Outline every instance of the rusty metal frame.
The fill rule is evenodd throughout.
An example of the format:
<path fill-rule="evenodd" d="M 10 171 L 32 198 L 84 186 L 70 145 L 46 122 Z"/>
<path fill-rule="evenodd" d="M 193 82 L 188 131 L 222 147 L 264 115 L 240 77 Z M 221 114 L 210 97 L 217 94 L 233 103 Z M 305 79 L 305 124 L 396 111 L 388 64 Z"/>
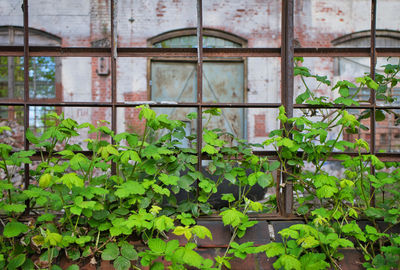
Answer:
<path fill-rule="evenodd" d="M 201 115 L 204 108 L 216 107 L 227 108 L 255 108 L 276 109 L 283 104 L 290 118 L 294 109 L 311 108 L 320 108 L 324 106 L 313 106 L 305 104 L 293 104 L 293 57 L 297 56 L 310 57 L 370 57 L 370 77 L 375 78 L 376 57 L 400 57 L 400 48 L 376 48 L 376 18 L 377 0 L 371 0 L 371 14 L 370 47 L 364 48 L 341 47 L 327 48 L 294 48 L 294 16 L 293 12 L 294 0 L 282 0 L 281 29 L 281 48 L 203 48 L 202 44 L 204 31 L 212 31 L 212 29 L 203 29 L 203 13 L 202 0 L 197 0 L 197 27 L 193 29 L 185 29 L 191 33 L 196 32 L 198 48 L 156 48 L 118 47 L 117 40 L 116 0 L 110 0 L 111 14 L 111 46 L 107 48 L 73 47 L 29 46 L 29 41 L 28 0 L 22 0 L 23 4 L 24 40 L 24 46 L 0 46 L 0 56 L 24 56 L 24 95 L 23 100 L 0 100 L 0 106 L 24 106 L 24 133 L 29 129 L 29 106 L 81 107 L 111 108 L 111 125 L 113 132 L 117 131 L 117 108 L 132 107 L 143 104 L 148 104 L 153 107 L 189 107 L 196 108 L 198 114 L 197 125 L 197 136 L 198 168 L 203 160 L 208 157 L 201 153 L 202 139 L 202 120 Z M 76 57 L 109 57 L 111 61 L 111 102 L 59 102 L 55 104 L 53 100 L 39 99 L 29 99 L 29 60 L 30 56 Z M 202 95 L 202 79 L 203 61 L 207 61 L 209 57 L 281 57 L 281 103 L 204 103 Z M 132 102 L 117 102 L 117 62 L 118 57 L 155 57 L 165 59 L 190 58 L 197 62 L 197 101 L 192 103 L 166 104 L 142 101 Z M 357 106 L 349 106 L 348 109 L 371 109 L 370 124 L 371 128 L 370 153 L 375 154 L 384 161 L 400 161 L 400 153 L 376 153 L 376 123 L 375 119 L 376 109 L 399 109 L 400 107 L 387 105 L 381 106 L 376 103 L 373 89 L 371 89 L 371 97 L 368 103 Z M 277 184 L 279 212 L 274 218 L 281 219 L 292 219 L 293 192 L 292 187 L 285 174 Z M 25 164 L 24 188 L 29 187 L 29 164 Z M 276 151 L 256 151 L 255 154 L 276 158 Z M 29 142 L 25 138 L 24 149 L 29 150 Z M 335 105 L 328 108 L 342 108 Z M 115 166 L 112 171 L 115 173 Z"/>

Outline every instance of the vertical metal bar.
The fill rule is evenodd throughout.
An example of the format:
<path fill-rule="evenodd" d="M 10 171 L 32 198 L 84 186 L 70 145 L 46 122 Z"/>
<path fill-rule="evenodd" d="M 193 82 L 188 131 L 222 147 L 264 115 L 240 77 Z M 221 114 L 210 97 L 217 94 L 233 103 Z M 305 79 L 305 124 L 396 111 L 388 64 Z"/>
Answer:
<path fill-rule="evenodd" d="M 372 79 L 375 79 L 376 55 L 376 0 L 371 0 L 371 25 L 370 48 L 370 75 Z M 371 88 L 370 91 L 370 102 L 373 107 L 371 108 L 370 121 L 371 132 L 370 141 L 370 148 L 371 154 L 375 155 L 376 149 L 376 99 L 375 90 Z M 373 196 L 371 202 L 372 206 L 375 206 L 375 196 Z M 371 166 L 371 174 L 375 174 L 375 167 Z M 374 188 L 370 185 L 370 194 L 374 194 Z"/>
<path fill-rule="evenodd" d="M 289 118 L 293 117 L 293 94 L 294 86 L 293 82 L 294 50 L 293 43 L 294 35 L 293 0 L 282 0 L 282 5 L 281 49 L 281 101 Z M 282 181 L 283 187 L 281 196 L 277 199 L 281 206 L 280 210 L 282 215 L 286 216 L 292 214 L 293 202 L 293 187 L 292 183 L 288 181 L 288 175 L 284 173 L 282 175 Z M 280 189 L 280 185 L 276 187 Z"/>
<path fill-rule="evenodd" d="M 29 150 L 29 142 L 26 137 L 27 131 L 29 127 L 29 107 L 26 102 L 29 102 L 29 37 L 28 4 L 28 0 L 23 0 L 23 9 L 24 31 L 24 100 L 24 150 Z M 28 190 L 29 184 L 29 164 L 25 163 L 24 166 L 24 188 Z M 27 200 L 26 203 L 27 206 L 25 212 L 29 214 L 30 209 L 29 208 L 29 200 Z"/>
<path fill-rule="evenodd" d="M 116 10 L 115 8 L 118 0 L 111 0 L 111 57 L 111 99 L 112 105 L 111 120 L 111 124 L 112 130 L 115 134 L 117 130 L 116 125 L 117 120 L 116 95 L 116 89 L 117 81 L 116 74 L 117 74 L 116 70 L 117 48 L 117 36 L 116 25 L 117 23 L 115 14 Z M 116 173 L 116 165 L 113 161 L 112 166 L 112 174 L 115 175 Z M 112 138 L 112 144 L 114 144 L 114 140 Z"/>
<path fill-rule="evenodd" d="M 198 160 L 197 169 L 200 170 L 202 161 L 201 155 L 202 143 L 202 96 L 203 84 L 202 86 L 203 62 L 203 31 L 202 8 L 202 0 L 197 0 L 197 59 L 197 115 L 198 113 L 197 120 L 197 148 Z"/>

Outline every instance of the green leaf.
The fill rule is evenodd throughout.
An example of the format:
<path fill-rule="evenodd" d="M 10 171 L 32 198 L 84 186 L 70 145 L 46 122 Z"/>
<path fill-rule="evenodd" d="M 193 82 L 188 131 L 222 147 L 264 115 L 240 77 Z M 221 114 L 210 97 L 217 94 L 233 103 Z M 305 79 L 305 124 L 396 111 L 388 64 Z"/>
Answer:
<path fill-rule="evenodd" d="M 104 260 L 113 260 L 117 258 L 119 254 L 119 250 L 118 246 L 114 243 L 110 243 L 106 245 L 106 249 L 104 249 L 101 255 L 101 258 Z"/>
<path fill-rule="evenodd" d="M 55 215 L 49 213 L 45 213 L 38 217 L 37 221 L 40 222 L 52 221 L 55 217 Z"/>
<path fill-rule="evenodd" d="M 178 250 L 179 246 L 179 241 L 175 239 L 176 240 L 172 240 L 168 242 L 167 241 L 165 252 L 166 255 L 171 256 L 173 255 L 177 248 Z"/>
<path fill-rule="evenodd" d="M 194 234 L 201 239 L 205 239 L 203 238 L 207 237 L 212 240 L 212 235 L 210 231 L 207 227 L 199 225 L 195 225 L 192 229 L 192 233 Z"/>
<path fill-rule="evenodd" d="M 269 170 L 270 172 L 274 171 L 279 168 L 281 164 L 280 163 L 279 161 L 276 161 L 272 162 L 269 166 Z"/>
<path fill-rule="evenodd" d="M 179 177 L 173 175 L 169 175 L 162 173 L 159 178 L 160 181 L 166 185 L 177 185 L 178 183 Z"/>
<path fill-rule="evenodd" d="M 22 223 L 16 221 L 12 221 L 8 223 L 5 225 L 3 233 L 4 236 L 9 238 L 18 236 L 19 235 L 28 231 L 28 226 Z"/>
<path fill-rule="evenodd" d="M 79 270 L 80 269 L 78 265 L 74 264 L 72 265 L 71 265 L 65 270 Z"/>
<path fill-rule="evenodd" d="M 135 250 L 133 246 L 127 243 L 123 243 L 121 246 L 121 255 L 127 259 L 130 260 L 136 260 L 138 259 L 138 255 L 136 250 Z"/>
<path fill-rule="evenodd" d="M 6 211 L 8 212 L 21 213 L 26 209 L 26 205 L 24 204 L 4 204 L 1 208 Z"/>
<path fill-rule="evenodd" d="M 134 181 L 128 181 L 119 186 L 118 189 L 115 193 L 116 196 L 120 198 L 125 198 L 130 196 L 131 195 L 135 194 L 142 195 L 145 193 L 145 189 L 143 187 L 141 183 Z"/>
<path fill-rule="evenodd" d="M 203 261 L 204 260 L 203 257 L 191 249 L 193 248 L 187 246 L 192 243 L 188 243 L 185 248 L 184 254 L 182 258 L 185 263 L 191 266 L 193 266 L 197 268 L 200 268 Z"/>
<path fill-rule="evenodd" d="M 319 199 L 320 198 L 329 198 L 333 196 L 334 194 L 338 192 L 338 189 L 335 187 L 330 186 L 326 185 L 323 185 L 321 188 L 317 189 L 316 193 Z"/>
<path fill-rule="evenodd" d="M 267 257 L 271 258 L 272 257 L 279 256 L 285 253 L 285 249 L 282 243 L 272 242 L 271 243 L 261 246 L 257 247 L 256 250 L 258 252 L 265 251 L 267 256 Z"/>
<path fill-rule="evenodd" d="M 225 173 L 224 175 L 225 179 L 226 179 L 233 184 L 237 183 L 236 182 L 236 177 L 231 173 Z"/>
<path fill-rule="evenodd" d="M 302 256 L 301 255 L 300 261 L 303 267 L 302 269 L 307 270 L 322 270 L 327 269 L 330 265 L 329 263 L 325 261 L 326 257 L 325 254 L 321 253 L 307 253 Z"/>
<path fill-rule="evenodd" d="M 375 118 L 377 122 L 385 120 L 386 116 L 385 118 L 385 115 L 382 110 L 376 110 Z"/>
<path fill-rule="evenodd" d="M 302 248 L 306 249 L 315 247 L 319 245 L 319 241 L 314 238 L 313 236 L 309 235 L 308 236 L 300 238 L 297 240 L 297 244 L 301 246 Z"/>
<path fill-rule="evenodd" d="M 157 217 L 154 222 L 154 225 L 157 230 L 162 231 L 168 231 L 174 228 L 174 224 L 173 219 L 170 218 L 164 215 Z"/>
<path fill-rule="evenodd" d="M 165 268 L 164 269 L 164 264 L 160 262 L 155 262 L 151 265 L 150 270 L 164 270 Z"/>
<path fill-rule="evenodd" d="M 201 151 L 202 153 L 206 152 L 206 153 L 211 155 L 219 153 L 218 152 L 218 150 L 214 147 L 208 144 L 204 146 Z"/>
<path fill-rule="evenodd" d="M 165 252 L 166 248 L 166 243 L 162 240 L 159 238 L 153 238 L 148 241 L 148 245 L 149 247 L 153 252 L 161 254 Z"/>
<path fill-rule="evenodd" d="M 45 244 L 49 244 L 51 246 L 56 246 L 60 243 L 62 242 L 62 236 L 60 234 L 47 231 L 46 234 L 45 240 Z"/>
<path fill-rule="evenodd" d="M 44 174 L 40 177 L 39 182 L 39 186 L 43 188 L 47 188 L 51 184 L 52 176 L 50 174 L 46 173 L 47 174 Z"/>
<path fill-rule="evenodd" d="M 27 129 L 26 132 L 26 137 L 29 141 L 30 142 L 34 144 L 38 144 L 39 142 L 39 140 L 30 129 Z"/>
<path fill-rule="evenodd" d="M 236 200 L 233 194 L 231 193 L 227 193 L 229 194 L 222 194 L 221 200 L 226 200 L 224 201 L 232 202 Z"/>
<path fill-rule="evenodd" d="M 299 234 L 298 231 L 288 228 L 285 228 L 278 232 L 278 233 L 282 235 L 281 236 L 285 238 L 289 238 L 290 237 L 294 239 L 298 239 L 299 238 Z"/>
<path fill-rule="evenodd" d="M 273 173 L 264 173 L 258 177 L 257 182 L 262 188 L 268 187 L 273 184 L 274 180 L 272 174 Z"/>
<path fill-rule="evenodd" d="M 238 211 L 234 208 L 230 209 L 229 209 L 222 212 L 220 214 L 222 217 L 223 222 L 225 226 L 230 225 L 231 225 L 234 227 L 238 226 L 241 222 L 241 219 L 245 217 L 244 214 Z"/>
<path fill-rule="evenodd" d="M 64 184 L 70 189 L 72 189 L 73 186 L 82 187 L 84 186 L 84 182 L 83 179 L 82 179 L 75 174 L 77 173 L 71 173 L 63 175 L 60 179 L 60 181 Z"/>
<path fill-rule="evenodd" d="M 349 95 L 349 88 L 347 87 L 340 87 L 339 91 L 340 95 L 344 97 L 348 97 Z"/>
<path fill-rule="evenodd" d="M 127 259 L 121 256 L 118 256 L 114 262 L 113 265 L 116 270 L 129 270 L 131 265 L 130 261 Z"/>
<path fill-rule="evenodd" d="M 10 260 L 9 264 L 7 265 L 7 269 L 12 270 L 16 269 L 24 264 L 24 263 L 26 259 L 26 255 L 24 254 L 20 254 Z"/>
<path fill-rule="evenodd" d="M 280 257 L 279 258 L 273 265 L 275 269 L 280 269 L 282 268 L 286 270 L 301 270 L 301 262 L 293 256 L 284 254 Z"/>

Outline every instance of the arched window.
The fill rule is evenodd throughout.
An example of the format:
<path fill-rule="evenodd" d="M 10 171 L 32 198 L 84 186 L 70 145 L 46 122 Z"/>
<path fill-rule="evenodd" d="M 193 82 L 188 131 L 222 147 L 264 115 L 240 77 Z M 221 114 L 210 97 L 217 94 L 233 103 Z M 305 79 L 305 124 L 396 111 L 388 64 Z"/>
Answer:
<path fill-rule="evenodd" d="M 60 62 L 53 57 L 30 57 L 29 62 L 29 99 L 35 99 L 60 100 L 61 96 L 61 87 L 59 83 L 60 71 Z M 22 99 L 24 95 L 24 61 L 23 57 L 12 57 L 0 56 L 0 99 L 15 100 Z M 23 46 L 23 27 L 13 26 L 0 26 L 0 45 L 13 46 Z M 29 42 L 31 46 L 61 46 L 61 38 L 42 31 L 34 29 L 29 29 Z M 43 116 L 50 111 L 54 111 L 56 107 L 50 106 L 45 107 L 35 106 L 31 106 L 29 112 L 30 126 L 41 131 L 45 124 Z M 14 107 L 0 107 L 0 118 L 22 122 L 22 112 Z"/>
<path fill-rule="evenodd" d="M 171 59 L 153 58 L 150 61 L 149 89 L 151 100 L 159 102 L 165 101 L 170 102 L 197 102 L 197 77 L 196 60 L 188 58 Z M 246 65 L 245 59 L 241 58 L 205 58 L 203 61 L 203 102 L 212 102 L 243 103 L 246 99 L 245 75 Z M 173 31 L 161 34 L 148 40 L 149 46 L 163 48 L 192 48 L 197 46 L 196 28 Z M 218 127 L 241 138 L 246 137 L 245 126 L 245 117 L 243 108 L 224 108 L 222 111 L 222 117 L 208 123 L 208 128 L 214 128 Z M 244 39 L 226 32 L 212 29 L 204 29 L 203 34 L 203 46 L 207 48 L 234 48 L 245 47 L 247 43 Z M 193 110 L 189 108 L 162 108 L 159 113 L 165 113 L 176 119 L 184 120 L 186 114 Z M 194 132 L 195 127 L 195 121 L 186 123 Z"/>

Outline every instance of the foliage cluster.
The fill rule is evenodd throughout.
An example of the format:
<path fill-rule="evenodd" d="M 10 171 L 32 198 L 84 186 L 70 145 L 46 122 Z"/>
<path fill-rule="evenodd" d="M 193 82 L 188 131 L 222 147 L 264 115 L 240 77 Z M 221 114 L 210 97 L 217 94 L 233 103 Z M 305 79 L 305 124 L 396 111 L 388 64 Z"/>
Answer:
<path fill-rule="evenodd" d="M 170 119 L 165 115 L 158 115 L 147 106 L 140 106 L 140 117 L 145 123 L 144 134 L 126 133 L 115 134 L 102 122 L 97 126 L 87 123 L 79 124 L 74 120 L 54 113 L 47 116 L 48 129 L 38 136 L 28 130 L 26 137 L 34 147 L 28 151 L 14 151 L 10 145 L 0 144 L 0 167 L 5 178 L 0 181 L 0 210 L 3 229 L 0 241 L 0 267 L 7 269 L 61 269 L 58 265 L 59 258 L 64 256 L 74 262 L 68 269 L 78 269 L 82 262 L 111 261 L 116 269 L 139 269 L 142 265 L 154 270 L 163 269 L 166 261 L 169 269 L 212 269 L 231 268 L 231 260 L 235 258 L 244 259 L 248 254 L 265 253 L 267 257 L 276 257 L 274 269 L 340 269 L 341 248 L 357 248 L 365 258 L 364 267 L 370 269 L 389 269 L 399 267 L 400 235 L 390 231 L 400 221 L 400 171 L 398 162 L 383 162 L 369 152 L 368 143 L 361 139 L 352 142 L 344 140 L 344 132 L 355 133 L 366 127 L 361 122 L 369 115 L 367 110 L 356 119 L 345 107 L 358 104 L 355 98 L 360 90 L 367 87 L 375 90 L 378 98 L 392 103 L 391 89 L 397 85 L 398 65 L 385 65 L 385 75 L 378 75 L 375 81 L 368 76 L 356 79 L 358 86 L 346 81 L 339 81 L 332 88 L 338 97 L 332 101 L 325 97 L 316 95 L 305 83 L 311 78 L 330 87 L 331 82 L 325 77 L 311 74 L 310 70 L 301 66 L 302 59 L 296 59 L 295 74 L 304 82 L 305 90 L 295 101 L 317 106 L 289 119 L 281 106 L 278 118 L 282 124 L 261 144 L 252 144 L 217 129 L 211 130 L 204 127 L 202 153 L 208 156 L 207 174 L 197 168 L 196 135 L 185 133 L 184 122 Z M 296 203 L 295 211 L 306 219 L 304 224 L 297 224 L 280 231 L 282 241 L 256 247 L 253 242 L 237 243 L 257 221 L 251 219 L 251 213 L 268 213 L 280 207 L 273 195 L 260 202 L 251 200 L 249 195 L 256 186 L 265 189 L 276 186 L 276 175 L 288 175 L 288 183 L 293 184 Z M 213 260 L 203 259 L 196 249 L 197 239 L 212 238 L 210 229 L 197 224 L 198 216 L 218 213 L 232 235 L 228 248 Z M 31 185 L 26 189 L 16 186 L 12 179 L 16 173 L 24 174 L 24 164 L 30 164 Z M 278 160 L 269 160 L 268 157 L 255 155 L 252 149 L 273 146 L 278 154 Z M 85 140 L 88 151 L 84 152 L 80 145 L 70 143 L 71 138 L 79 135 L 86 128 L 90 139 Z M 341 177 L 333 176 L 327 166 L 331 159 L 341 161 L 343 173 Z M 218 194 L 218 188 L 226 182 L 237 188 L 237 193 Z M 226 207 L 214 209 L 210 202 L 211 196 L 220 196 Z M 219 117 L 220 109 L 211 109 L 204 112 L 204 117 Z M 377 110 L 377 120 L 382 120 L 390 111 Z M 172 235 L 181 236 L 185 241 L 171 240 Z M 39 156 L 40 160 L 32 165 L 33 156 Z M 189 147 L 183 147 L 182 140 L 189 141 Z M 188 119 L 195 119 L 197 115 L 189 114 Z M 359 219 L 367 220 L 366 224 L 360 224 Z M 1 127 L 1 133 L 8 127 Z"/>

